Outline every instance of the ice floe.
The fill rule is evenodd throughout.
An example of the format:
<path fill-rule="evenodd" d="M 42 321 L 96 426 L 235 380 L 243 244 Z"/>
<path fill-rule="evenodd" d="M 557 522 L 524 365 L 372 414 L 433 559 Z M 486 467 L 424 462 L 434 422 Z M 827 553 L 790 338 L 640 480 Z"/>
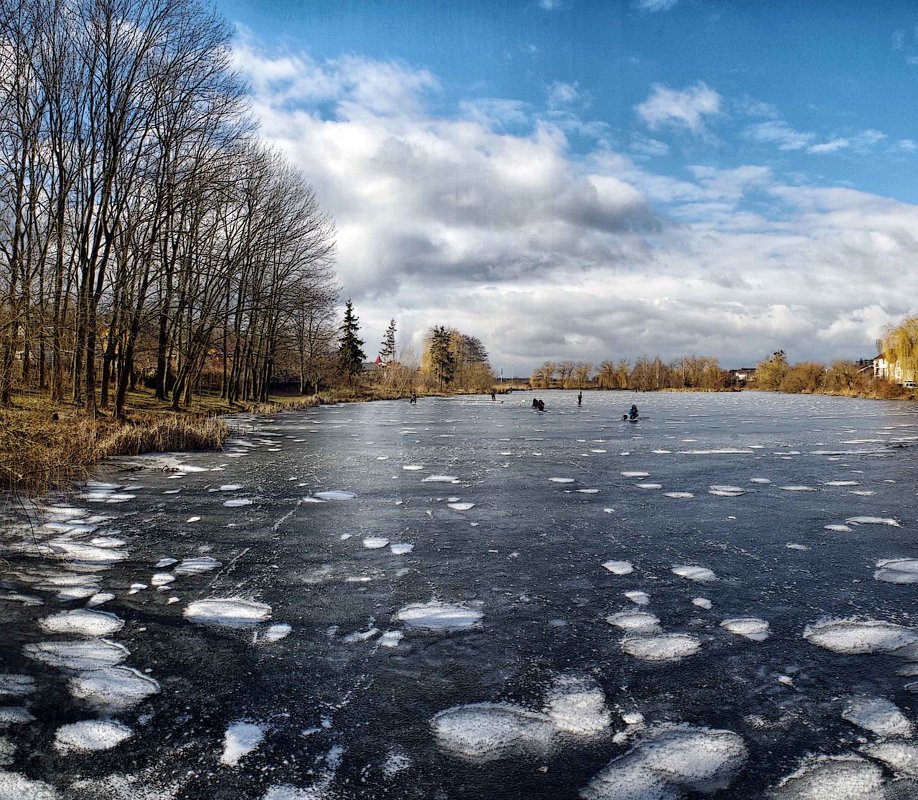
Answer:
<path fill-rule="evenodd" d="M 111 613 L 86 609 L 76 609 L 51 615 L 39 620 L 39 625 L 44 632 L 56 634 L 72 634 L 90 636 L 107 636 L 120 630 L 124 625 L 123 620 Z"/>
<path fill-rule="evenodd" d="M 904 558 L 884 559 L 876 562 L 877 569 L 874 573 L 874 578 L 880 581 L 897 584 L 909 584 L 918 583 L 918 559 Z"/>
<path fill-rule="evenodd" d="M 256 633 L 256 641 L 263 643 L 273 643 L 281 640 L 287 637 L 292 632 L 292 626 L 285 623 L 277 623 L 269 626 L 260 636 Z"/>
<path fill-rule="evenodd" d="M 56 750 L 62 753 L 79 752 L 94 752 L 112 749 L 133 735 L 132 729 L 121 723 L 109 720 L 87 720 L 60 726 L 55 733 L 54 745 Z"/>
<path fill-rule="evenodd" d="M 462 605 L 433 601 L 426 603 L 409 604 L 396 613 L 396 618 L 404 623 L 406 627 L 438 631 L 460 630 L 474 627 L 480 624 L 483 616 L 481 611 Z"/>
<path fill-rule="evenodd" d="M 224 501 L 223 505 L 230 508 L 241 507 L 254 504 L 253 498 L 243 497 L 234 498 Z"/>
<path fill-rule="evenodd" d="M 431 475 L 422 479 L 422 483 L 431 483 L 435 482 L 448 483 L 457 483 L 459 479 L 455 476 L 447 475 Z"/>
<path fill-rule="evenodd" d="M 727 485 L 711 485 L 709 489 L 708 493 L 717 496 L 735 497 L 747 493 L 747 490 L 740 487 Z"/>
<path fill-rule="evenodd" d="M 648 605 L 650 601 L 650 595 L 646 592 L 638 590 L 627 591 L 622 594 L 632 602 L 640 606 Z"/>
<path fill-rule="evenodd" d="M 174 573 L 178 575 L 195 575 L 205 573 L 213 570 L 222 566 L 221 562 L 209 556 L 202 556 L 183 559 L 174 569 Z"/>
<path fill-rule="evenodd" d="M 697 582 L 707 582 L 716 581 L 717 577 L 713 571 L 708 568 L 691 565 L 674 565 L 671 570 L 673 574 Z"/>
<path fill-rule="evenodd" d="M 648 632 L 660 632 L 659 624 L 660 619 L 653 614 L 645 612 L 629 611 L 625 611 L 610 615 L 605 618 L 607 623 L 626 631 L 643 633 Z"/>
<path fill-rule="evenodd" d="M 381 537 L 367 537 L 363 539 L 363 546 L 367 549 L 381 549 L 387 547 L 389 544 L 389 540 Z"/>
<path fill-rule="evenodd" d="M 236 766 L 243 757 L 257 749 L 264 738 L 264 726 L 247 722 L 235 722 L 228 727 L 224 737 L 224 747 L 219 763 L 229 766 Z"/>
<path fill-rule="evenodd" d="M 555 735 L 554 726 L 547 715 L 506 703 L 480 703 L 453 707 L 434 715 L 431 724 L 438 744 L 446 750 L 473 761 L 486 762 L 524 753 L 547 754 L 552 749 Z"/>
<path fill-rule="evenodd" d="M 331 501 L 348 500 L 356 498 L 357 494 L 352 492 L 340 490 L 329 490 L 314 493 L 313 497 L 322 501 Z"/>
<path fill-rule="evenodd" d="M 78 673 L 69 679 L 68 686 L 72 695 L 76 698 L 90 703 L 95 706 L 106 709 L 121 710 L 130 708 L 150 696 L 159 692 L 159 682 L 129 667 L 117 666 Z"/>
<path fill-rule="evenodd" d="M 469 502 L 447 502 L 448 507 L 454 510 L 459 511 L 465 511 L 469 510 L 475 506 L 475 503 Z"/>
<path fill-rule="evenodd" d="M 596 682 L 589 677 L 573 675 L 564 675 L 557 677 L 546 694 L 546 714 L 558 731 L 579 736 L 595 736 L 611 726 L 611 714 L 606 704 L 605 694 Z"/>
<path fill-rule="evenodd" d="M 788 485 L 786 486 L 781 486 L 780 488 L 785 491 L 792 492 L 814 492 L 818 490 L 813 487 L 805 485 Z"/>
<path fill-rule="evenodd" d="M 847 702 L 841 715 L 844 719 L 861 728 L 883 737 L 893 736 L 910 737 L 914 735 L 914 726 L 891 701 L 883 698 L 869 697 L 857 697 Z"/>
<path fill-rule="evenodd" d="M 694 497 L 693 493 L 682 491 L 676 491 L 672 492 L 667 492 L 663 495 L 674 499 L 689 499 Z"/>
<path fill-rule="evenodd" d="M 860 750 L 865 754 L 884 763 L 897 773 L 918 779 L 918 745 L 910 742 L 898 741 L 887 741 L 885 742 L 873 743 L 863 746 Z"/>
<path fill-rule="evenodd" d="M 755 641 L 763 641 L 768 638 L 770 626 L 768 622 L 759 618 L 746 617 L 742 618 L 732 618 L 724 620 L 719 625 L 733 634 Z"/>
<path fill-rule="evenodd" d="M 35 680 L 32 676 L 10 673 L 0 674 L 0 697 L 23 697 L 35 692 L 36 686 Z"/>
<path fill-rule="evenodd" d="M 239 598 L 216 598 L 196 601 L 189 604 L 183 612 L 184 617 L 195 623 L 214 626 L 235 628 L 252 626 L 270 619 L 272 610 L 269 605 L 255 601 Z"/>
<path fill-rule="evenodd" d="M 805 759 L 797 770 L 783 779 L 769 796 L 775 800 L 861 800 L 883 800 L 883 770 L 874 763 L 855 755 L 836 756 L 811 756 Z"/>
<path fill-rule="evenodd" d="M 414 545 L 409 543 L 392 543 L 390 546 L 390 551 L 395 555 L 405 555 L 410 553 L 414 550 Z"/>
<path fill-rule="evenodd" d="M 18 773 L 10 772 L 0 769 L 0 800 L 40 800 L 59 800 L 60 796 L 54 788 L 45 782 L 32 780 Z"/>
<path fill-rule="evenodd" d="M 710 599 L 702 597 L 697 597 L 692 599 L 692 604 L 698 607 L 708 610 L 712 609 L 712 602 Z"/>
<path fill-rule="evenodd" d="M 650 473 L 645 471 L 623 471 L 620 473 L 622 477 L 631 477 L 636 478 L 649 477 Z"/>
<path fill-rule="evenodd" d="M 380 637 L 378 641 L 379 645 L 384 647 L 391 648 L 397 647 L 404 635 L 402 631 L 392 630 L 388 631 L 385 631 Z"/>
<path fill-rule="evenodd" d="M 895 519 L 886 517 L 866 516 L 856 516 L 846 519 L 847 524 L 863 525 L 870 524 L 884 525 L 896 527 L 900 527 L 900 523 Z"/>
<path fill-rule="evenodd" d="M 621 561 L 611 560 L 603 563 L 601 566 L 613 574 L 622 576 L 630 574 L 634 572 L 634 568 L 631 562 L 627 561 Z"/>
<path fill-rule="evenodd" d="M 634 485 L 638 488 L 648 490 L 657 490 L 662 488 L 662 484 L 656 483 L 639 483 Z"/>
<path fill-rule="evenodd" d="M 4 706 L 0 706 L 0 727 L 24 724 L 35 721 L 35 716 L 24 707 Z"/>
<path fill-rule="evenodd" d="M 571 478 L 561 477 L 552 477 L 547 480 L 554 483 L 565 484 L 574 483 L 575 479 Z"/>
<path fill-rule="evenodd" d="M 842 524 L 829 524 L 824 526 L 824 529 L 834 532 L 851 532 L 852 528 L 850 526 Z"/>
<path fill-rule="evenodd" d="M 660 725 L 649 729 L 633 749 L 611 761 L 579 794 L 586 800 L 679 800 L 688 792 L 709 793 L 728 787 L 748 759 L 748 751 L 742 737 L 730 731 L 682 725 Z"/>
<path fill-rule="evenodd" d="M 810 643 L 834 652 L 847 654 L 888 653 L 918 641 L 918 630 L 883 621 L 845 618 L 825 621 L 806 627 L 803 636 Z"/>
<path fill-rule="evenodd" d="M 23 653 L 32 659 L 59 669 L 75 671 L 84 671 L 116 666 L 125 660 L 131 652 L 123 645 L 103 639 L 92 639 L 90 640 L 62 641 L 51 641 L 27 644 L 23 646 Z"/>
<path fill-rule="evenodd" d="M 675 661 L 695 654 L 701 649 L 701 643 L 698 638 L 688 634 L 678 633 L 665 633 L 653 635 L 628 635 L 621 641 L 621 648 L 625 653 L 641 660 L 650 661 Z"/>

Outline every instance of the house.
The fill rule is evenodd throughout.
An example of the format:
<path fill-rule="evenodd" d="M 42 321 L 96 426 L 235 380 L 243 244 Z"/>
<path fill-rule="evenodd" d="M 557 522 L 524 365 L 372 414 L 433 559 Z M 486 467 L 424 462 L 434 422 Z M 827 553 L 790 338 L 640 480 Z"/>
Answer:
<path fill-rule="evenodd" d="M 728 371 L 730 372 L 731 383 L 739 385 L 744 385 L 754 377 L 755 372 L 755 368 L 741 368 Z"/>
<path fill-rule="evenodd" d="M 916 371 L 912 368 L 908 368 L 903 365 L 897 360 L 891 361 L 886 358 L 885 354 L 881 354 L 874 358 L 872 362 L 874 377 L 891 380 L 907 388 L 916 388 Z"/>

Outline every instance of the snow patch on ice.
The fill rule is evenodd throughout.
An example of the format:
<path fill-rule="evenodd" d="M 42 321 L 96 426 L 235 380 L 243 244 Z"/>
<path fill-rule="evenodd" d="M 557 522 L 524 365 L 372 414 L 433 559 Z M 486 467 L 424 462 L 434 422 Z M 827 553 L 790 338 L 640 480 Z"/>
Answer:
<path fill-rule="evenodd" d="M 666 633 L 657 635 L 638 635 L 626 636 L 621 643 L 621 648 L 625 653 L 641 660 L 650 661 L 675 661 L 695 654 L 701 649 L 701 643 L 698 638 L 688 634 L 676 633 Z"/>
<path fill-rule="evenodd" d="M 632 563 L 628 561 L 621 561 L 612 560 L 602 563 L 602 565 L 605 569 L 614 574 L 622 576 L 630 574 L 634 572 L 634 568 Z"/>
<path fill-rule="evenodd" d="M 119 666 L 83 672 L 71 677 L 68 683 L 71 694 L 75 697 L 102 708 L 120 710 L 131 708 L 149 696 L 159 692 L 160 687 L 157 681 L 129 667 Z"/>
<path fill-rule="evenodd" d="M 859 525 L 866 524 L 875 524 L 900 527 L 900 523 L 896 520 L 892 518 L 888 518 L 871 516 L 857 516 L 846 519 L 846 523 L 851 524 Z"/>
<path fill-rule="evenodd" d="M 918 630 L 887 622 L 875 620 L 861 620 L 850 618 L 829 620 L 806 627 L 803 636 L 808 642 L 833 652 L 849 654 L 888 653 L 918 641 Z"/>
<path fill-rule="evenodd" d="M 660 631 L 659 623 L 660 619 L 653 614 L 645 612 L 629 611 L 625 611 L 606 616 L 606 623 L 627 631 L 642 633 L 654 633 Z"/>
<path fill-rule="evenodd" d="M 246 722 L 235 722 L 228 726 L 224 739 L 224 748 L 219 763 L 232 767 L 236 766 L 243 757 L 257 749 L 264 738 L 264 726 Z"/>
<path fill-rule="evenodd" d="M 60 726 L 55 733 L 54 745 L 56 750 L 64 754 L 72 752 L 96 752 L 112 749 L 133 735 L 132 729 L 127 726 L 115 721 L 105 720 L 88 720 Z"/>
<path fill-rule="evenodd" d="M 340 490 L 329 490 L 314 493 L 314 497 L 319 500 L 326 501 L 331 501 L 348 500 L 356 498 L 357 494 L 352 492 Z"/>
<path fill-rule="evenodd" d="M 117 666 L 130 655 L 130 651 L 123 645 L 103 639 L 83 641 L 49 641 L 23 645 L 23 652 L 27 657 L 58 669 L 77 671 L 85 671 Z"/>
<path fill-rule="evenodd" d="M 482 612 L 463 605 L 432 601 L 427 603 L 409 604 L 398 611 L 395 616 L 408 627 L 436 631 L 463 630 L 480 625 L 483 616 Z"/>
<path fill-rule="evenodd" d="M 381 537 L 367 537 L 363 539 L 363 546 L 367 549 L 381 549 L 387 547 L 389 544 L 389 540 Z"/>
<path fill-rule="evenodd" d="M 713 571 L 708 568 L 691 565 L 674 565 L 671 570 L 675 575 L 697 582 L 707 582 L 716 581 L 717 577 Z"/>
<path fill-rule="evenodd" d="M 90 636 L 106 636 L 121 630 L 125 622 L 112 613 L 82 609 L 76 609 L 51 615 L 39 620 L 39 625 L 44 632 L 55 634 L 72 634 Z"/>
<path fill-rule="evenodd" d="M 237 628 L 251 626 L 268 620 L 271 616 L 271 607 L 266 604 L 240 598 L 216 598 L 191 602 L 184 611 L 182 615 L 193 623 L 223 627 Z"/>
<path fill-rule="evenodd" d="M 909 584 L 918 583 L 918 559 L 902 558 L 895 559 L 885 559 L 877 561 L 876 565 L 877 569 L 874 573 L 874 579 L 881 581 L 896 584 Z"/>
<path fill-rule="evenodd" d="M 682 725 L 659 725 L 649 730 L 635 748 L 611 761 L 579 794 L 586 800 L 677 800 L 689 792 L 709 793 L 726 788 L 747 761 L 748 751 L 742 737 L 730 731 Z"/>
<path fill-rule="evenodd" d="M 855 755 L 836 756 L 813 756 L 806 758 L 795 772 L 785 777 L 771 793 L 773 800 L 817 800 L 824 798 L 835 800 L 880 800 L 883 796 L 883 772 L 879 766 Z"/>
<path fill-rule="evenodd" d="M 893 736 L 910 737 L 914 735 L 914 726 L 891 701 L 883 698 L 870 697 L 864 698 L 852 698 L 846 705 L 842 713 L 842 717 L 853 724 L 880 736 Z"/>
<path fill-rule="evenodd" d="M 768 638 L 770 626 L 767 621 L 757 618 L 745 617 L 747 618 L 732 618 L 724 620 L 719 625 L 733 634 L 755 641 L 763 641 Z"/>

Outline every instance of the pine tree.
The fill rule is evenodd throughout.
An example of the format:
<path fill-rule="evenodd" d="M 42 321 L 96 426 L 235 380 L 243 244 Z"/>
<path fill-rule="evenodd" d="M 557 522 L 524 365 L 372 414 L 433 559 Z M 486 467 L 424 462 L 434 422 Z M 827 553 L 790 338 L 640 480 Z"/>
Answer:
<path fill-rule="evenodd" d="M 361 371 L 365 356 L 362 347 L 364 341 L 358 337 L 359 325 L 358 327 L 359 318 L 354 314 L 352 302 L 349 298 L 346 302 L 344 318 L 340 330 L 341 334 L 338 355 L 339 365 L 349 384 Z"/>
<path fill-rule="evenodd" d="M 387 363 L 394 359 L 396 351 L 396 343 L 395 339 L 396 329 L 396 323 L 393 318 L 389 324 L 384 336 L 379 353 L 380 358 L 382 362 Z"/>
<path fill-rule="evenodd" d="M 444 326 L 436 326 L 431 330 L 429 351 L 431 364 L 438 381 L 438 387 L 442 389 L 445 384 L 449 384 L 453 378 L 455 367 L 454 357 L 451 347 L 452 332 Z"/>

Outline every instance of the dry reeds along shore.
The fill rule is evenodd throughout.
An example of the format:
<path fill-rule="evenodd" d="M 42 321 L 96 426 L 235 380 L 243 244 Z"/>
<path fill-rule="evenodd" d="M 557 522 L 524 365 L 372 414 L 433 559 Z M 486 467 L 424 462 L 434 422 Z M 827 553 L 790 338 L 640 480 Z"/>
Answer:
<path fill-rule="evenodd" d="M 147 453 L 213 449 L 222 447 L 230 431 L 224 416 L 236 412 L 270 413 L 319 405 L 318 397 L 289 396 L 267 403 L 231 407 L 215 399 L 201 401 L 192 411 L 176 413 L 149 397 L 139 395 L 133 399 L 138 407 L 127 421 L 117 421 L 108 416 L 90 417 L 74 407 L 61 404 L 51 405 L 43 395 L 24 395 L 17 398 L 13 407 L 0 410 L 0 490 L 30 496 L 45 493 L 53 489 L 66 489 L 75 481 L 86 479 L 94 466 L 109 457 Z"/>

